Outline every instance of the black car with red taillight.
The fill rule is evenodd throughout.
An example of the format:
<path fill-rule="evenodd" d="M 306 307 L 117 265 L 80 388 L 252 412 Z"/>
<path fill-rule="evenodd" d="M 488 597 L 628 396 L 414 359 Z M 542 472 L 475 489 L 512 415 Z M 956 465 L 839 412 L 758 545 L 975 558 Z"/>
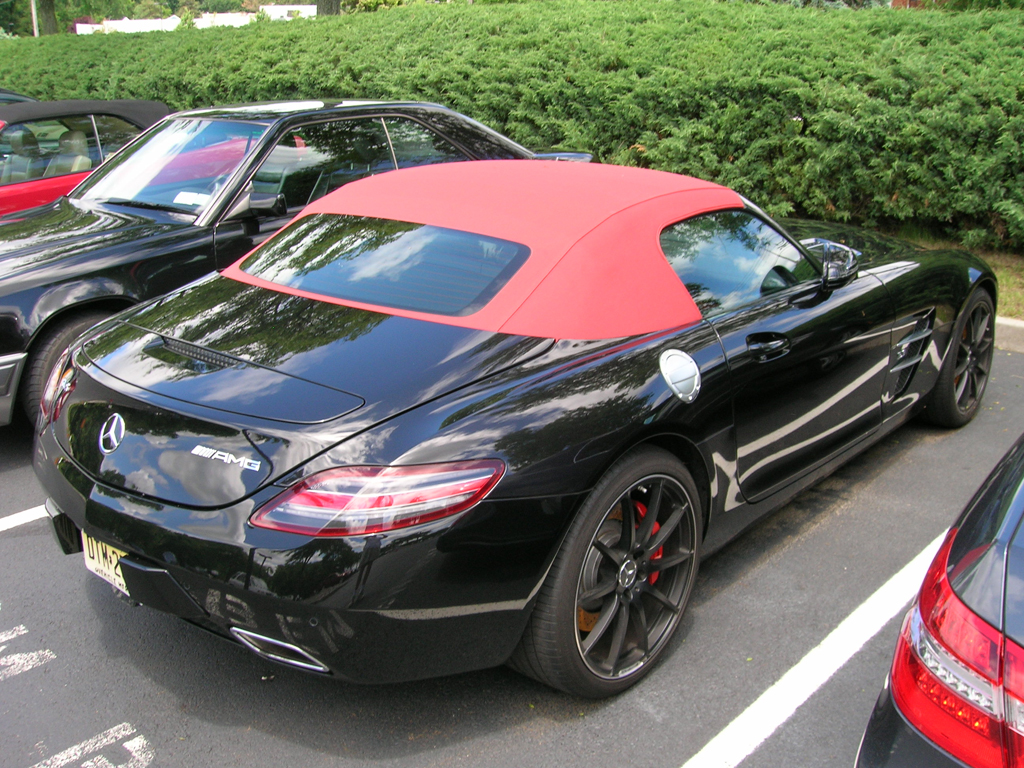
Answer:
<path fill-rule="evenodd" d="M 919 593 L 902 626 L 890 672 L 866 729 L 857 762 L 859 768 L 937 767 L 1008 768 L 1024 765 L 1024 589 L 1024 535 L 1020 531 L 1024 508 L 1024 436 L 1002 459 L 950 530 L 927 572 Z"/>
<path fill-rule="evenodd" d="M 710 182 L 661 172 L 593 163 L 486 161 L 421 166 L 363 178 L 313 202 L 287 227 L 223 271 L 110 319 L 76 342 L 46 383 L 33 461 L 61 546 L 132 601 L 172 613 L 283 664 L 358 682 L 395 682 L 507 664 L 557 688 L 590 697 L 613 695 L 638 681 L 671 646 L 693 588 L 700 558 L 910 418 L 922 414 L 949 428 L 966 425 L 980 408 L 991 363 L 996 281 L 986 264 L 966 253 L 926 251 L 858 230 L 804 222 L 785 230 L 735 192 Z"/>

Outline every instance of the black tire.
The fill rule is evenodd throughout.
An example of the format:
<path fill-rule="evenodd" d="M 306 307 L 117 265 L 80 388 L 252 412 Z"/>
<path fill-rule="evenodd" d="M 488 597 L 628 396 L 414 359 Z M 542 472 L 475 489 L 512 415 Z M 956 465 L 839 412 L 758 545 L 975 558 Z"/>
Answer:
<path fill-rule="evenodd" d="M 993 356 L 995 315 L 993 300 L 985 290 L 979 289 L 969 298 L 956 322 L 943 365 L 926 407 L 925 417 L 934 424 L 949 428 L 958 428 L 971 421 L 979 408 L 988 381 Z"/>
<path fill-rule="evenodd" d="M 661 655 L 675 631 L 688 602 L 697 573 L 702 527 L 702 515 L 696 485 L 684 465 L 667 451 L 645 446 L 624 456 L 607 471 L 581 507 L 541 589 L 523 637 L 509 662 L 514 669 L 550 686 L 582 697 L 601 698 L 624 691 L 644 676 Z"/>
<path fill-rule="evenodd" d="M 42 337 L 37 340 L 29 357 L 28 364 L 22 377 L 20 389 L 20 399 L 24 412 L 34 424 L 39 412 L 39 402 L 49 374 L 61 355 L 77 337 L 89 328 L 109 316 L 109 313 L 92 311 L 76 314 L 60 321 L 46 331 Z"/>

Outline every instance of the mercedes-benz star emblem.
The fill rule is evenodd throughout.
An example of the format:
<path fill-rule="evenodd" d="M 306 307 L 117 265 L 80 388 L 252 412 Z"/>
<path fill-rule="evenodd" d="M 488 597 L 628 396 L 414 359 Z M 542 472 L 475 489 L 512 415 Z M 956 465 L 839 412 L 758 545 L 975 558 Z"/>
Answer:
<path fill-rule="evenodd" d="M 124 438 L 125 428 L 125 423 L 123 418 L 119 413 L 115 413 L 106 420 L 101 429 L 99 436 L 99 446 L 100 450 L 104 455 L 108 455 L 114 452 L 119 446 Z"/>

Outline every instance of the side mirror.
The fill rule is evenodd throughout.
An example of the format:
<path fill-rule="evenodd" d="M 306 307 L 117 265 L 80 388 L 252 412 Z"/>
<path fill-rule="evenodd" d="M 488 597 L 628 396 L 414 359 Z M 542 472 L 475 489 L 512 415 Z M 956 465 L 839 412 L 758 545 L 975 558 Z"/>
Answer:
<path fill-rule="evenodd" d="M 818 256 L 821 261 L 823 271 L 822 282 L 822 290 L 833 290 L 843 285 L 856 277 L 859 267 L 858 258 L 862 253 L 843 244 L 819 238 L 812 238 L 800 241 L 804 248 Z"/>
<path fill-rule="evenodd" d="M 286 200 L 284 194 L 270 194 L 254 192 L 250 183 L 245 189 L 241 195 L 225 216 L 223 220 L 232 220 L 256 217 L 275 216 L 284 216 L 287 212 Z"/>

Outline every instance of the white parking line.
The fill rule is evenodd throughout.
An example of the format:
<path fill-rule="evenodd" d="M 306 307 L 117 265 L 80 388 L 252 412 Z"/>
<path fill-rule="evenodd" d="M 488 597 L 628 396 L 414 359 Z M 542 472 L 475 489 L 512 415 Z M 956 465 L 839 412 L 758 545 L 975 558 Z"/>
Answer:
<path fill-rule="evenodd" d="M 782 725 L 861 648 L 879 632 L 915 595 L 931 561 L 945 536 L 945 531 L 856 609 L 820 643 L 698 752 L 682 768 L 735 768 Z"/>
<path fill-rule="evenodd" d="M 8 530 L 26 523 L 46 517 L 45 507 L 41 505 L 27 510 L 0 518 L 0 532 Z"/>
<path fill-rule="evenodd" d="M 123 723 L 35 765 L 31 768 L 61 768 L 71 763 L 75 763 L 110 746 L 135 733 L 135 729 L 130 723 Z M 144 736 L 140 735 L 120 745 L 130 754 L 129 762 L 120 764 L 119 768 L 145 768 L 153 761 L 155 754 Z M 105 766 L 114 768 L 107 758 L 100 756 L 83 764 L 98 768 Z"/>
<path fill-rule="evenodd" d="M 56 654 L 47 649 L 28 653 L 17 653 L 4 656 L 0 656 L 0 682 L 36 668 L 56 658 Z M 6 643 L 19 637 L 26 635 L 28 631 L 23 624 L 11 630 L 0 632 L 0 654 L 7 648 Z"/>

